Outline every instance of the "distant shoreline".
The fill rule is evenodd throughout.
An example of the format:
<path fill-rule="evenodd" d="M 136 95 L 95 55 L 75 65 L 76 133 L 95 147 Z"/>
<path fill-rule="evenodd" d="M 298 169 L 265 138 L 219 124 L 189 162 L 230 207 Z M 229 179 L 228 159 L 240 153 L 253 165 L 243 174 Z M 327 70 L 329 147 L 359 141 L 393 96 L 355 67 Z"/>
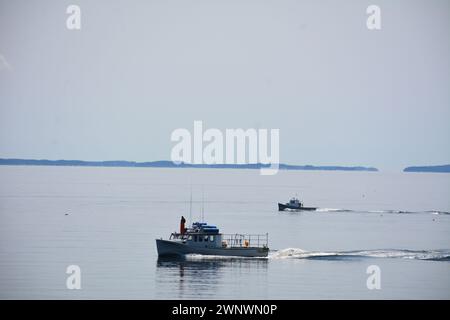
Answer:
<path fill-rule="evenodd" d="M 178 165 L 170 161 L 137 162 L 131 161 L 94 161 L 72 160 L 21 159 L 0 159 L 0 165 L 22 165 L 45 166 L 73 166 L 96 167 L 114 167 L 165 168 L 199 168 L 222 169 L 256 169 L 267 168 L 270 166 L 259 163 L 251 164 L 213 164 L 209 165 L 205 164 L 196 164 L 182 163 Z M 376 172 L 379 170 L 373 167 L 355 166 L 324 166 L 302 165 L 297 165 L 279 164 L 279 170 L 296 170 L 319 171 L 363 171 Z"/>
<path fill-rule="evenodd" d="M 415 166 L 407 167 L 402 171 L 405 172 L 424 172 L 443 173 L 450 173 L 450 165 L 436 165 L 434 166 Z"/>

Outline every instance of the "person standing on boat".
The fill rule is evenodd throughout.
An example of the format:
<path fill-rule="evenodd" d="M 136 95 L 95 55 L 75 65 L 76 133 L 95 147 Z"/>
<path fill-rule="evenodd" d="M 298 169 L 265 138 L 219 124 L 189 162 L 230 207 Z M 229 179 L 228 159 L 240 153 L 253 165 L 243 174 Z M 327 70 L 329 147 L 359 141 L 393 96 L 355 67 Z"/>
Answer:
<path fill-rule="evenodd" d="M 184 216 L 181 217 L 180 226 L 180 234 L 184 234 L 185 232 L 185 225 L 186 221 L 184 217 Z"/>

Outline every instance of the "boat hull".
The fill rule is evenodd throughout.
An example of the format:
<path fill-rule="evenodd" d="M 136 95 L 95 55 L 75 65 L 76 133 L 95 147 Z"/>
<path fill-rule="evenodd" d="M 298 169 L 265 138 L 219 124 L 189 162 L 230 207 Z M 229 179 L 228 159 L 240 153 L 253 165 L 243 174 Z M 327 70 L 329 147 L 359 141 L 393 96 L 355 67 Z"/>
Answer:
<path fill-rule="evenodd" d="M 210 248 L 192 247 L 180 242 L 177 242 L 168 240 L 156 239 L 157 250 L 158 252 L 158 256 L 183 256 L 189 254 L 213 255 L 226 256 L 253 257 L 267 257 L 269 249 L 268 248 L 254 247 L 238 247 L 216 248 Z"/>
<path fill-rule="evenodd" d="M 287 204 L 278 203 L 278 210 L 281 211 L 289 210 L 304 211 L 314 211 L 318 208 L 314 207 L 303 207 L 291 206 Z"/>

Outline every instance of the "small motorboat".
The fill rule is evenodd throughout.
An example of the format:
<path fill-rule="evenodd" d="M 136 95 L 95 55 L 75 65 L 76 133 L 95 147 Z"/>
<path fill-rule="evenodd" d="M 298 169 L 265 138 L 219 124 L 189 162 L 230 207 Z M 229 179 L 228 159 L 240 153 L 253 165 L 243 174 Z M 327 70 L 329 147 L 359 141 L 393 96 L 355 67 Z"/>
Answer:
<path fill-rule="evenodd" d="M 278 210 L 281 211 L 289 210 L 300 211 L 314 211 L 318 208 L 314 207 L 305 207 L 301 201 L 299 201 L 299 199 L 295 197 L 292 197 L 289 202 L 284 204 L 280 203 L 278 203 Z"/>
<path fill-rule="evenodd" d="M 182 218 L 180 226 L 180 232 L 173 232 L 168 240 L 156 239 L 157 250 L 159 256 L 182 256 L 190 254 L 249 257 L 267 257 L 269 252 L 268 243 L 268 234 L 222 234 L 216 226 L 201 222 L 196 222 L 192 224 L 191 228 L 184 228 L 184 218 Z"/>

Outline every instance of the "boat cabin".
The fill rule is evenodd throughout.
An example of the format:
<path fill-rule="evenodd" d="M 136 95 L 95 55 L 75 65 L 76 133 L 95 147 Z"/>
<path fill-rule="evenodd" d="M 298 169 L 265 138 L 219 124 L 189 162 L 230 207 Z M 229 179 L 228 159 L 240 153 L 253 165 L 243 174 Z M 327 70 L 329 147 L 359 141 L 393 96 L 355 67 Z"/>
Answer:
<path fill-rule="evenodd" d="M 298 198 L 297 198 L 294 197 L 290 199 L 289 204 L 289 205 L 294 206 L 301 207 L 303 206 L 302 202 L 300 202 Z"/>
<path fill-rule="evenodd" d="M 268 247 L 268 235 L 229 234 L 225 235 L 219 232 L 219 230 L 216 226 L 201 222 L 194 222 L 191 228 L 187 228 L 184 233 L 172 233 L 169 240 L 175 241 L 179 241 L 191 247 L 212 248 L 229 248 L 240 247 L 249 248 L 250 246 L 261 247 Z"/>
<path fill-rule="evenodd" d="M 193 223 L 191 228 L 187 228 L 184 233 L 172 233 L 169 240 L 178 240 L 193 247 L 213 248 L 222 247 L 222 234 L 219 233 L 219 229 L 215 226 L 206 223 L 200 222 Z"/>

